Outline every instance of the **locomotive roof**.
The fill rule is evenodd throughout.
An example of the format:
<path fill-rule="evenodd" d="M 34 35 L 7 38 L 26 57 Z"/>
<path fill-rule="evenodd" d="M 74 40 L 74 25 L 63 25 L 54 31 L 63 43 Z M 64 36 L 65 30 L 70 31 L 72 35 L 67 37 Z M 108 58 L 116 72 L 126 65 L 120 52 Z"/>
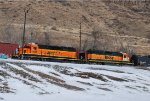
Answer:
<path fill-rule="evenodd" d="M 55 46 L 43 45 L 39 45 L 37 46 L 41 49 L 50 49 L 57 50 L 70 51 L 76 51 L 76 49 L 72 47 L 67 47 L 59 46 Z"/>
<path fill-rule="evenodd" d="M 111 55 L 114 56 L 112 55 L 117 56 L 122 56 L 123 54 L 119 52 L 113 52 L 109 51 L 97 50 L 91 50 L 91 49 L 86 52 L 88 53 L 101 54 L 107 55 Z"/>

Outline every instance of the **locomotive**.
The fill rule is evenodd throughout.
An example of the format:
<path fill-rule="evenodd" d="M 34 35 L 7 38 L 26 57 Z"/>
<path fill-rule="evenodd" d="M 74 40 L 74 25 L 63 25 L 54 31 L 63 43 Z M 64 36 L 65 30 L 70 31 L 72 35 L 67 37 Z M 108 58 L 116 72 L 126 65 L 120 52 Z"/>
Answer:
<path fill-rule="evenodd" d="M 117 52 L 106 51 L 98 50 L 91 50 L 91 49 L 84 52 L 80 52 L 75 49 L 76 48 L 68 47 L 55 46 L 41 45 L 33 43 L 29 43 L 29 44 L 24 45 L 24 47 L 18 49 L 18 53 L 13 57 L 17 58 L 21 58 L 23 56 L 24 59 L 44 60 L 47 61 L 58 61 L 62 62 L 66 61 L 69 62 L 92 63 L 102 64 L 103 65 L 108 63 L 115 64 L 128 64 L 136 66 L 138 65 L 138 59 L 136 55 L 128 55 L 127 53 Z"/>

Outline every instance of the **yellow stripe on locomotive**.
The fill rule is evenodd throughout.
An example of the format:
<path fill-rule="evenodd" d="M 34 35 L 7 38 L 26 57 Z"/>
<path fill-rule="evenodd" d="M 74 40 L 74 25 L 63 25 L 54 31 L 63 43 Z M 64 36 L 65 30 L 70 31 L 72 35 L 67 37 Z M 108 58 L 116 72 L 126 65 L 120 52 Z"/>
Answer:
<path fill-rule="evenodd" d="M 130 63 L 130 56 L 129 58 L 128 54 L 119 52 L 110 52 L 106 51 L 92 50 L 88 50 L 87 53 L 87 60 L 91 62 L 105 62 L 103 63 L 107 62 L 112 63 L 110 62 L 115 63 Z"/>
<path fill-rule="evenodd" d="M 39 45 L 32 43 L 26 45 L 23 47 L 25 48 L 20 48 L 19 51 L 19 56 L 23 55 L 21 54 L 23 53 L 24 56 L 29 57 L 35 57 L 44 58 L 48 58 L 52 57 L 50 58 L 65 59 L 69 59 L 67 60 L 71 59 L 75 59 L 73 60 L 77 59 L 77 54 L 75 49 L 73 48 L 65 47 L 49 46 L 43 45 Z M 23 49 L 23 52 L 22 53 L 22 49 Z"/>
<path fill-rule="evenodd" d="M 67 47 L 50 46 L 44 45 L 40 45 L 33 43 L 28 43 L 30 44 L 26 44 L 23 48 L 19 48 L 18 57 L 21 57 L 22 53 L 23 54 L 25 58 L 32 59 L 45 59 L 50 60 L 52 59 L 61 60 L 78 61 L 88 63 L 88 62 L 103 63 L 114 63 L 121 64 L 123 63 L 128 64 L 132 64 L 137 65 L 138 63 L 138 61 L 135 55 L 133 58 L 133 56 L 131 57 L 127 54 L 126 53 L 116 52 L 105 51 L 95 50 L 89 50 L 81 53 L 76 50 L 75 48 Z"/>

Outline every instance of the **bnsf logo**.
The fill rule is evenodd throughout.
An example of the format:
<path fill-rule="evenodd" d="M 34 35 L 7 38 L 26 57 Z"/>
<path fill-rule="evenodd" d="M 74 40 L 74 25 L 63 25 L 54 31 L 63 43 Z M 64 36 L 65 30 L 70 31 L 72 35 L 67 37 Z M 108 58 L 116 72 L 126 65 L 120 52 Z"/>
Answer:
<path fill-rule="evenodd" d="M 113 57 L 109 56 L 105 56 L 105 59 L 113 60 Z"/>

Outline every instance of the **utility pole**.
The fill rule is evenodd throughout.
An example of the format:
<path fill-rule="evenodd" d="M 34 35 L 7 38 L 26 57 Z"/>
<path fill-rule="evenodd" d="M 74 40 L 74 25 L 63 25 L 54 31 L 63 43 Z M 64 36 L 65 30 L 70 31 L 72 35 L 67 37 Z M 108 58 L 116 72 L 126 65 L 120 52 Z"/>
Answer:
<path fill-rule="evenodd" d="M 82 18 L 83 16 L 81 14 L 80 19 L 80 35 L 79 38 L 80 38 L 79 49 L 80 53 L 82 49 L 82 41 L 80 40 L 82 40 L 81 36 L 82 38 L 81 33 L 82 35 L 82 24 L 81 26 L 82 22 Z M 84 0 L 82 1 L 81 2 L 81 6 L 83 6 L 83 4 Z"/>
<path fill-rule="evenodd" d="M 26 25 L 26 18 L 27 14 L 29 11 L 30 10 L 25 8 L 24 11 L 25 14 L 24 19 L 24 26 L 23 30 L 22 43 L 22 52 L 21 59 L 25 58 L 23 56 L 24 52 L 23 49 L 25 42 L 25 37 Z"/>
<path fill-rule="evenodd" d="M 82 33 L 81 29 L 82 25 L 81 27 L 81 20 L 80 22 L 80 37 L 79 35 L 80 39 L 79 47 L 80 45 L 79 50 L 81 53 L 81 33 Z"/>

